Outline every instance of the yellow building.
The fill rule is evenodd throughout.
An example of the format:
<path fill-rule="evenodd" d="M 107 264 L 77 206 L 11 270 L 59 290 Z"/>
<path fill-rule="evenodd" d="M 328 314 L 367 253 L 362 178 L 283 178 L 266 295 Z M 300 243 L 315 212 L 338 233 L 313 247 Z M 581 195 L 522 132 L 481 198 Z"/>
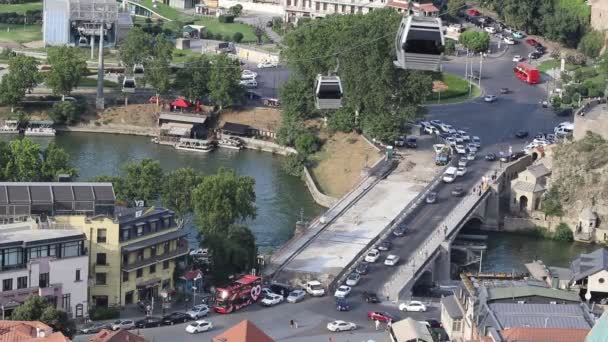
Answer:
<path fill-rule="evenodd" d="M 113 304 L 124 305 L 158 296 L 162 290 L 174 288 L 173 276 L 177 259 L 189 253 L 188 243 L 185 239 L 187 232 L 176 227 L 174 211 L 162 208 L 132 208 L 116 207 L 114 215 L 86 216 L 82 215 L 56 216 L 51 220 L 56 227 L 67 226 L 83 231 L 87 237 L 87 247 L 89 252 L 90 296 L 90 305 L 103 307 Z"/>

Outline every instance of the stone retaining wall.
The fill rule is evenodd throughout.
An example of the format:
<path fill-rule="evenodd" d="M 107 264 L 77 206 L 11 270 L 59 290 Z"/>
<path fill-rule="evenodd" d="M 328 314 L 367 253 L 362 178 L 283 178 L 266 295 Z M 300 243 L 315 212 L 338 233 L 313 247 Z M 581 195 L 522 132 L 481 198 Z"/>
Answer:
<path fill-rule="evenodd" d="M 324 194 L 318 190 L 317 186 L 307 167 L 304 167 L 304 178 L 307 186 L 316 203 L 324 207 L 329 208 L 333 206 L 339 199 Z"/>
<path fill-rule="evenodd" d="M 110 125 L 105 125 L 97 126 L 93 125 L 71 126 L 56 127 L 56 131 L 75 132 L 101 133 L 114 134 L 134 135 L 141 136 L 149 136 L 154 137 L 158 135 L 158 130 L 154 127 L 128 126 L 126 125 L 114 126 Z"/>

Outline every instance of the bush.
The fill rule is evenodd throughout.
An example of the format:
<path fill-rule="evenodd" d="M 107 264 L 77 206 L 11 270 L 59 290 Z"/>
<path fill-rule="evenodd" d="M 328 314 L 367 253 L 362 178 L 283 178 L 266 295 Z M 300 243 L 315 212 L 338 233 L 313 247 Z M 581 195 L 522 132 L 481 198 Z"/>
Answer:
<path fill-rule="evenodd" d="M 49 112 L 49 116 L 55 123 L 60 124 L 71 124 L 77 121 L 79 117 L 79 109 L 75 103 L 71 101 L 61 101 L 54 104 L 52 108 Z"/>
<path fill-rule="evenodd" d="M 456 41 L 452 39 L 446 39 L 444 50 L 444 51 L 447 55 L 451 55 L 455 53 L 456 49 Z"/>
<path fill-rule="evenodd" d="M 564 71 L 563 73 L 562 71 L 560 76 L 563 83 L 569 83 L 572 79 L 572 78 L 568 72 Z"/>
<path fill-rule="evenodd" d="M 231 36 L 227 34 L 228 35 L 224 35 L 222 40 L 229 42 L 232 41 L 232 37 Z"/>
<path fill-rule="evenodd" d="M 334 132 L 338 131 L 347 133 L 352 132 L 355 127 L 354 115 L 350 109 L 346 108 L 341 108 L 343 109 L 338 110 L 330 115 L 328 119 L 328 127 L 330 131 Z"/>
<path fill-rule="evenodd" d="M 559 241 L 564 241 L 569 242 L 574 240 L 573 237 L 573 233 L 569 226 L 565 223 L 564 224 L 563 222 L 558 225 L 554 234 L 553 235 L 553 239 Z"/>
<path fill-rule="evenodd" d="M 115 319 L 120 317 L 120 313 L 118 309 L 114 308 L 94 307 L 90 310 L 89 315 L 91 320 L 104 320 Z"/>
<path fill-rule="evenodd" d="M 572 99 L 570 95 L 566 94 L 564 94 L 561 99 L 561 101 L 563 105 L 567 105 L 572 103 Z"/>
<path fill-rule="evenodd" d="M 554 184 L 545 195 L 542 200 L 541 210 L 546 214 L 544 215 L 553 216 L 563 216 L 563 209 L 561 204 L 561 200 L 558 188 Z"/>
<path fill-rule="evenodd" d="M 243 7 L 240 3 L 229 8 L 229 11 L 233 16 L 238 17 L 242 12 Z"/>
<path fill-rule="evenodd" d="M 313 153 L 319 150 L 320 143 L 317 137 L 311 133 L 307 132 L 299 135 L 296 139 L 295 144 L 296 149 L 300 154 L 304 155 L 308 155 Z"/>
<path fill-rule="evenodd" d="M 579 43 L 578 47 L 578 51 L 582 53 L 591 58 L 597 58 L 599 55 L 602 48 L 604 44 L 604 35 L 602 32 L 591 30 L 585 34 Z"/>
<path fill-rule="evenodd" d="M 233 41 L 237 43 L 240 43 L 244 37 L 244 35 L 240 32 L 235 32 L 232 38 Z"/>
<path fill-rule="evenodd" d="M 217 33 L 214 35 L 214 39 L 217 40 L 221 40 L 219 41 L 223 40 L 224 37 L 223 36 L 221 33 Z"/>
<path fill-rule="evenodd" d="M 214 35 L 210 30 L 205 29 L 201 34 L 201 38 L 204 39 L 213 39 Z"/>
<path fill-rule="evenodd" d="M 554 109 L 559 109 L 561 107 L 562 103 L 562 99 L 558 96 L 553 96 L 551 99 L 551 105 L 552 105 Z"/>
<path fill-rule="evenodd" d="M 221 23 L 233 23 L 234 21 L 235 16 L 233 15 L 221 15 L 218 17 L 218 21 Z"/>
<path fill-rule="evenodd" d="M 304 164 L 305 166 L 305 156 L 298 154 L 290 154 L 284 158 L 281 167 L 283 171 L 290 175 L 298 177 L 302 175 Z"/>

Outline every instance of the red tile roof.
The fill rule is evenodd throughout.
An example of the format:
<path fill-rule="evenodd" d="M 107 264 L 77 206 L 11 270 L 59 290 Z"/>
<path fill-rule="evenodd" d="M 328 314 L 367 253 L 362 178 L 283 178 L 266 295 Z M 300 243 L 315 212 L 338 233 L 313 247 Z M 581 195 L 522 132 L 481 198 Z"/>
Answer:
<path fill-rule="evenodd" d="M 16 321 L 0 320 L 0 342 L 69 342 L 71 341 L 60 332 L 53 333 L 52 328 L 42 322 L 36 321 Z M 40 334 L 37 333 L 37 328 L 40 332 Z"/>
<path fill-rule="evenodd" d="M 263 331 L 254 324 L 248 320 L 244 320 L 227 330 L 223 333 L 214 337 L 212 342 L 274 342 L 274 340 L 270 337 Z"/>
<path fill-rule="evenodd" d="M 199 270 L 192 270 L 187 272 L 181 277 L 187 280 L 194 280 L 203 276 L 203 273 Z"/>
<path fill-rule="evenodd" d="M 144 337 L 136 335 L 126 330 L 122 330 L 112 331 L 104 329 L 99 332 L 93 337 L 88 341 L 93 342 L 145 342 Z"/>
<path fill-rule="evenodd" d="M 517 342 L 521 341 L 532 342 L 584 342 L 587 334 L 591 329 L 577 329 L 555 328 L 533 328 L 520 327 L 503 330 L 500 332 L 506 342 Z"/>
<path fill-rule="evenodd" d="M 439 12 L 439 9 L 431 3 L 420 4 L 418 3 L 414 3 L 414 10 L 417 11 L 421 11 L 429 13 L 434 12 Z M 388 8 L 389 7 L 398 8 L 406 10 L 408 9 L 409 5 L 407 1 L 399 0 L 392 0 L 387 3 Z"/>
<path fill-rule="evenodd" d="M 404 9 L 408 9 L 408 4 L 407 2 L 395 1 L 389 1 L 387 4 L 388 7 L 399 8 Z"/>
<path fill-rule="evenodd" d="M 416 8 L 428 13 L 431 12 L 439 12 L 439 9 L 435 6 L 432 4 L 421 4 Z"/>

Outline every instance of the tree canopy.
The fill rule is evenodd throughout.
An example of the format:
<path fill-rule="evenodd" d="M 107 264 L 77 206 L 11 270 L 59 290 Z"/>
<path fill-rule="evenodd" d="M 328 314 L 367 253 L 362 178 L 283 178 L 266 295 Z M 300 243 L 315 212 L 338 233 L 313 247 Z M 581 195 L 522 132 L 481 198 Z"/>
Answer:
<path fill-rule="evenodd" d="M 45 80 L 46 85 L 51 88 L 54 94 L 63 96 L 68 95 L 78 84 L 81 78 L 86 74 L 87 70 L 86 60 L 79 53 L 78 48 L 66 46 L 50 47 L 47 53 L 47 60 L 51 67 L 48 73 L 46 73 Z"/>
<path fill-rule="evenodd" d="M 26 321 L 40 321 L 48 325 L 53 328 L 53 330 L 62 332 L 67 337 L 72 338 L 76 331 L 76 327 L 74 321 L 70 320 L 67 313 L 57 309 L 43 298 L 36 295 L 32 295 L 27 298 L 24 303 L 14 309 L 11 315 L 11 320 Z"/>
<path fill-rule="evenodd" d="M 469 30 L 462 33 L 459 37 L 459 42 L 472 51 L 476 53 L 484 52 L 488 50 L 490 42 L 490 37 L 487 32 L 483 32 L 477 31 Z"/>
<path fill-rule="evenodd" d="M 192 57 L 187 60 L 186 64 L 188 67 L 179 70 L 176 79 L 176 86 L 187 99 L 191 101 L 204 98 L 209 92 L 209 82 L 211 65 L 209 58 L 205 55 L 199 55 L 201 56 Z"/>
<path fill-rule="evenodd" d="M 125 38 L 120 45 L 119 52 L 120 58 L 128 71 L 132 70 L 135 64 L 143 64 L 147 57 L 152 53 L 151 48 L 152 36 L 144 31 L 141 27 L 135 26 L 129 30 Z"/>
<path fill-rule="evenodd" d="M 142 200 L 147 203 L 156 200 L 159 196 L 163 178 L 163 172 L 160 166 L 160 161 L 147 158 L 137 162 L 132 162 L 123 166 L 123 170 L 125 174 L 123 186 L 124 186 L 122 196 L 124 200 L 130 203 L 136 200 Z"/>
<path fill-rule="evenodd" d="M 38 68 L 39 63 L 35 58 L 21 54 L 17 54 L 9 59 L 8 74 L 4 75 L 0 84 L 0 100 L 3 104 L 10 105 L 12 109 L 25 95 L 26 91 L 33 89 L 37 85 L 40 80 L 40 75 L 37 68 Z"/>
<path fill-rule="evenodd" d="M 180 218 L 180 225 L 184 225 L 184 220 L 190 213 L 191 215 L 194 206 L 193 204 L 192 191 L 203 181 L 203 175 L 191 168 L 181 168 L 167 173 L 162 183 L 161 192 L 161 198 L 163 205 L 174 211 Z"/>
<path fill-rule="evenodd" d="M 238 60 L 231 59 L 225 54 L 219 54 L 212 64 L 208 85 L 211 99 L 218 105 L 220 110 L 221 110 L 225 107 L 232 105 L 240 101 L 243 95 L 243 89 L 239 82 L 241 79 L 241 69 Z"/>
<path fill-rule="evenodd" d="M 27 182 L 46 181 L 55 181 L 58 174 L 67 174 L 73 177 L 77 176 L 78 172 L 72 165 L 68 154 L 54 143 L 49 144 L 45 150 L 41 149 L 40 145 L 28 138 L 13 140 L 7 145 L 5 142 L 0 142 L 0 165 L 2 168 L 0 175 L 2 180 Z"/>
<path fill-rule="evenodd" d="M 605 33 L 593 30 L 586 33 L 583 37 L 578 45 L 578 50 L 587 56 L 591 58 L 595 58 L 599 56 L 602 49 L 604 45 L 604 34 Z"/>

